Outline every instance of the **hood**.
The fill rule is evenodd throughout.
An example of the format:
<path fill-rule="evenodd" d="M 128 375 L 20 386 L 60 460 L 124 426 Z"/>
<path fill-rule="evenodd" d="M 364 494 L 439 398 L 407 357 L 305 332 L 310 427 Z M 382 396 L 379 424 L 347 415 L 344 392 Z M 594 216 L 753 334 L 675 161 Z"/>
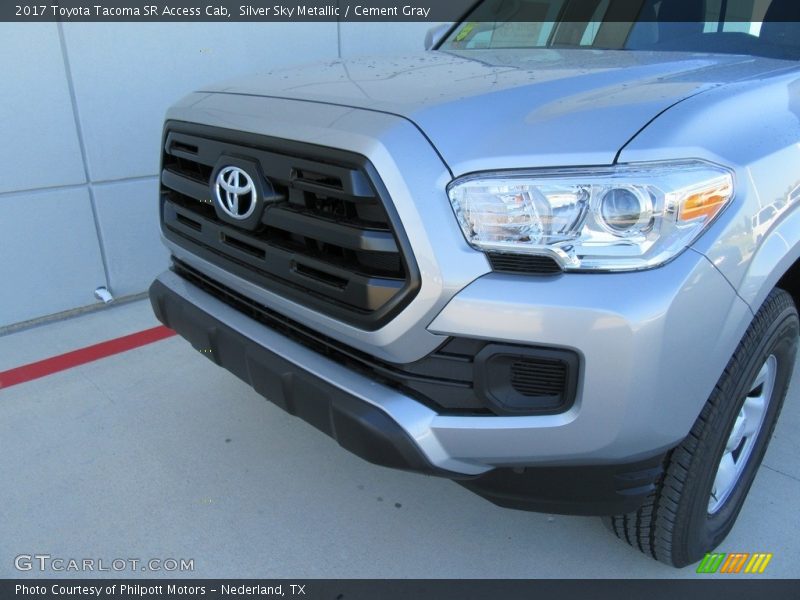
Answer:
<path fill-rule="evenodd" d="M 337 60 L 264 73 L 206 88 L 200 91 L 255 95 L 326 103 L 391 113 L 412 121 L 430 140 L 455 175 L 486 169 L 610 164 L 631 138 L 662 112 L 680 101 L 714 87 L 788 67 L 785 61 L 737 55 L 593 50 L 531 50 L 428 52 L 410 56 Z"/>

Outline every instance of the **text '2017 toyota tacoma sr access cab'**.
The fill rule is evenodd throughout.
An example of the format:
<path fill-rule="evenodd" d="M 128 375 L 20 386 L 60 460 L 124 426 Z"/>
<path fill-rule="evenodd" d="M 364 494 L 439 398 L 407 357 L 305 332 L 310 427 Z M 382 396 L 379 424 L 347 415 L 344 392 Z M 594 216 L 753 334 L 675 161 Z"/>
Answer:
<path fill-rule="evenodd" d="M 201 89 L 170 108 L 164 128 L 160 204 L 163 237 L 172 255 L 172 267 L 155 280 L 149 292 L 157 318 L 276 404 L 336 439 L 341 446 L 375 464 L 446 477 L 502 506 L 554 513 L 603 515 L 616 535 L 658 560 L 681 567 L 699 559 L 729 533 L 761 463 L 787 391 L 796 356 L 800 291 L 800 5 L 791 0 L 727 2 L 739 17 L 728 20 L 713 0 L 493 0 L 479 3 L 455 26 L 430 32 L 426 53 L 397 58 L 344 60 L 268 73 Z"/>

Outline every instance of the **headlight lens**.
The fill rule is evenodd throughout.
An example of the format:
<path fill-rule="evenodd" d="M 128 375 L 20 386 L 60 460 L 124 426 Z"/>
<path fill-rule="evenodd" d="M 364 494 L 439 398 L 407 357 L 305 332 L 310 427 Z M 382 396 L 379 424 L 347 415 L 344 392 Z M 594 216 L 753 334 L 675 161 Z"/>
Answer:
<path fill-rule="evenodd" d="M 551 255 L 567 270 L 597 270 L 620 271 L 652 268 L 667 262 L 692 243 L 733 197 L 733 176 L 729 170 L 702 161 L 680 161 L 575 170 L 556 170 L 476 174 L 457 179 L 448 188 L 449 198 L 467 241 L 476 249 L 495 252 Z"/>

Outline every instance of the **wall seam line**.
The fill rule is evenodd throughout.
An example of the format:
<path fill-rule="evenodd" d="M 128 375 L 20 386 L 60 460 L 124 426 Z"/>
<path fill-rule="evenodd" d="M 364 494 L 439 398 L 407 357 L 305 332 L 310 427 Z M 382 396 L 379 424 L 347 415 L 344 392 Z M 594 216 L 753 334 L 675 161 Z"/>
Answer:
<path fill-rule="evenodd" d="M 4 197 L 41 193 L 56 191 L 77 189 L 90 186 L 86 181 L 79 183 L 69 183 L 47 186 L 4 191 L 0 193 L 0 200 Z M 114 179 L 102 180 L 92 182 L 92 186 L 105 186 L 124 183 L 135 182 L 141 182 L 159 178 L 157 174 L 148 175 L 124 177 Z"/>
<path fill-rule="evenodd" d="M 57 24 L 57 28 L 64 66 L 68 89 L 70 97 L 74 122 L 83 165 L 87 189 L 89 196 L 90 203 L 104 275 L 106 289 L 111 289 L 108 264 L 105 247 L 98 216 L 95 195 L 89 169 L 87 151 L 80 120 L 76 94 L 63 27 L 63 23 L 60 20 Z"/>

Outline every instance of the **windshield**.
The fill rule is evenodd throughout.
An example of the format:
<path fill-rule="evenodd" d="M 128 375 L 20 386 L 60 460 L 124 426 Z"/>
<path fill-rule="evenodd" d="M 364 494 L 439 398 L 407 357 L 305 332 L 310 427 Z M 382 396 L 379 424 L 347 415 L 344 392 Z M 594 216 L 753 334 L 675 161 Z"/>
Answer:
<path fill-rule="evenodd" d="M 440 46 L 441 50 L 458 50 L 510 48 L 572 48 L 638 50 L 659 50 L 744 54 L 799 60 L 800 54 L 800 0 L 483 0 L 462 20 Z"/>

